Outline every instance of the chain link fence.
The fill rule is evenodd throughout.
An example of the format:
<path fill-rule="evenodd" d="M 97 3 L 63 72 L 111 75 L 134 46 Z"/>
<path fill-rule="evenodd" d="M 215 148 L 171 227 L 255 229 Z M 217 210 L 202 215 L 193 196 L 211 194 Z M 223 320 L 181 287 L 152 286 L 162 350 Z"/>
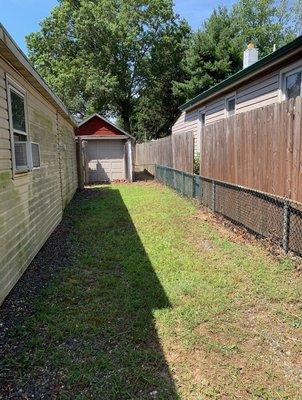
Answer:
<path fill-rule="evenodd" d="M 155 165 L 155 179 L 165 184 L 185 196 L 197 199 L 205 206 L 209 208 L 214 212 L 218 213 L 226 217 L 233 222 L 246 228 L 250 231 L 263 237 L 267 237 L 280 244 L 286 251 L 290 250 L 298 254 L 302 255 L 302 204 L 294 203 L 286 199 L 257 191 L 191 174 L 163 166 Z"/>

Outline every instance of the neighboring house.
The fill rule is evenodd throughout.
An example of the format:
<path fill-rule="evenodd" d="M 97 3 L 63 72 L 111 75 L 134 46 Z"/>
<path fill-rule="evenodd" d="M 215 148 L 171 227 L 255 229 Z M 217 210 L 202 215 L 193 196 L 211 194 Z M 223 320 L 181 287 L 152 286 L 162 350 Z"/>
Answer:
<path fill-rule="evenodd" d="M 187 102 L 180 107 L 181 114 L 172 127 L 172 134 L 182 132 L 193 132 L 195 139 L 195 153 L 200 153 L 200 134 L 202 126 L 210 124 L 237 114 L 261 107 L 293 97 L 302 96 L 302 35 L 295 40 L 284 46 L 258 61 L 258 51 L 250 44 L 244 54 L 244 68 L 240 71 L 206 91 Z"/>
<path fill-rule="evenodd" d="M 76 124 L 63 104 L 54 94 L 30 64 L 28 60 L 0 23 L 0 304 L 26 269 L 61 220 L 63 210 L 73 196 L 78 186 L 76 159 L 76 148 L 74 132 Z"/>
<path fill-rule="evenodd" d="M 117 180 L 125 180 L 132 181 L 132 147 L 135 143 L 135 139 L 125 131 L 112 123 L 98 114 L 94 114 L 79 124 L 79 128 L 76 132 L 82 151 L 82 163 L 84 175 L 83 179 L 84 183 L 110 182 Z"/>

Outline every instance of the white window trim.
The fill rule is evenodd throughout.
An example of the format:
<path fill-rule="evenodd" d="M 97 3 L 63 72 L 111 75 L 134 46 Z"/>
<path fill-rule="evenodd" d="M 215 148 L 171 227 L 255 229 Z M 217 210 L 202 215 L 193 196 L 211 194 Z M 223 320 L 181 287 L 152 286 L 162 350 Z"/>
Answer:
<path fill-rule="evenodd" d="M 198 110 L 198 131 L 201 132 L 202 127 L 206 125 L 206 108 L 204 107 Z M 202 121 L 202 117 L 203 113 L 205 117 L 204 124 Z"/>
<path fill-rule="evenodd" d="M 286 67 L 281 70 L 280 69 L 279 78 L 279 100 L 280 102 L 283 101 L 287 99 L 285 91 L 285 77 L 290 74 L 301 70 L 302 72 L 302 64 L 301 60 L 300 60 L 296 62 L 287 67 Z"/>
<path fill-rule="evenodd" d="M 201 126 L 201 127 L 206 125 L 206 109 L 205 107 L 199 110 L 199 119 Z M 202 115 L 204 115 L 204 122 L 202 122 Z"/>
<path fill-rule="evenodd" d="M 237 99 L 236 92 L 234 92 L 225 97 L 225 117 L 228 118 L 234 115 L 236 115 L 237 107 Z M 235 101 L 235 105 L 234 114 L 230 115 L 228 110 L 227 107 L 228 101 L 232 100 L 233 98 Z"/>
<path fill-rule="evenodd" d="M 17 174 L 26 172 L 30 172 L 30 164 L 26 170 L 17 169 L 15 159 L 15 146 L 14 133 L 26 136 L 27 140 L 30 144 L 30 139 L 28 125 L 28 116 L 27 97 L 27 93 L 25 89 L 16 82 L 6 73 L 6 84 L 7 98 L 9 121 L 10 141 L 11 147 L 12 169 L 12 174 L 13 180 Z M 25 124 L 26 132 L 20 131 L 13 128 L 13 124 L 11 102 L 11 90 L 23 97 L 24 101 Z"/>

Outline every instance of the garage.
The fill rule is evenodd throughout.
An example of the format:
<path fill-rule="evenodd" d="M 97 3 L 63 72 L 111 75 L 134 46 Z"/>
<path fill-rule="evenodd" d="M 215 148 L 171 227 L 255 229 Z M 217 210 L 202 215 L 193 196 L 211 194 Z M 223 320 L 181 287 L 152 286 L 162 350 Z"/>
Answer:
<path fill-rule="evenodd" d="M 98 114 L 94 114 L 80 124 L 76 133 L 78 146 L 80 170 L 79 177 L 83 184 L 92 184 L 105 182 L 124 181 L 132 181 L 132 154 L 135 143 L 135 139 L 125 131 Z"/>
<path fill-rule="evenodd" d="M 125 171 L 125 149 L 124 151 L 125 143 L 121 140 L 107 140 L 99 141 L 96 140 L 92 141 L 88 141 L 86 146 L 87 152 L 87 159 L 89 175 L 89 183 L 99 182 L 103 182 L 119 180 L 126 180 Z"/>

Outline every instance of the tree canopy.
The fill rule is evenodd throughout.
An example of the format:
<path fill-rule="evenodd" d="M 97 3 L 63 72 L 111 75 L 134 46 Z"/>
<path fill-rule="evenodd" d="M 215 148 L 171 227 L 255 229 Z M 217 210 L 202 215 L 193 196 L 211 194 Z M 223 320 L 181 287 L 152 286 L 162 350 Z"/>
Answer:
<path fill-rule="evenodd" d="M 147 89 L 151 97 L 155 98 L 154 92 L 162 91 L 160 97 L 164 100 L 172 94 L 172 77 L 180 78 L 180 61 L 183 41 L 189 32 L 189 27 L 174 14 L 172 0 L 90 0 L 60 0 L 59 4 L 41 24 L 41 30 L 28 36 L 27 41 L 30 59 L 41 74 L 67 105 L 73 113 L 84 116 L 96 111 L 113 116 L 118 116 L 124 128 L 131 132 L 134 126 L 140 127 L 143 119 L 137 115 L 136 108 L 146 109 L 151 101 L 145 95 Z M 173 114 L 175 106 L 171 104 L 166 111 Z M 166 85 L 165 79 L 169 79 L 170 85 Z M 165 123 L 158 121 L 163 128 Z M 156 108 L 160 108 L 157 101 Z"/>
<path fill-rule="evenodd" d="M 82 118 L 94 112 L 98 112 L 106 116 L 115 117 L 123 127 L 138 138 L 148 139 L 161 137 L 167 135 L 182 103 L 241 69 L 243 51 L 249 41 L 253 41 L 260 51 L 261 57 L 272 51 L 274 44 L 278 47 L 293 39 L 301 26 L 301 0 L 296 0 L 296 4 L 293 8 L 289 7 L 286 0 L 238 0 L 232 8 L 217 7 L 197 32 L 191 32 L 188 23 L 175 14 L 172 0 L 59 0 L 58 4 L 42 22 L 40 31 L 30 34 L 27 38 L 30 59 L 38 71 L 68 107 L 72 113 Z"/>
<path fill-rule="evenodd" d="M 272 52 L 274 46 L 279 47 L 294 39 L 298 32 L 294 22 L 297 13 L 283 0 L 276 1 L 272 0 L 238 0 L 230 11 L 224 7 L 219 7 L 215 9 L 209 18 L 197 32 L 193 35 L 188 49 L 182 63 L 183 70 L 186 75 L 186 80 L 174 82 L 174 94 L 181 99 L 188 100 L 241 69 L 242 65 L 243 52 L 249 42 L 253 42 L 259 50 L 259 56 L 262 57 Z"/>

